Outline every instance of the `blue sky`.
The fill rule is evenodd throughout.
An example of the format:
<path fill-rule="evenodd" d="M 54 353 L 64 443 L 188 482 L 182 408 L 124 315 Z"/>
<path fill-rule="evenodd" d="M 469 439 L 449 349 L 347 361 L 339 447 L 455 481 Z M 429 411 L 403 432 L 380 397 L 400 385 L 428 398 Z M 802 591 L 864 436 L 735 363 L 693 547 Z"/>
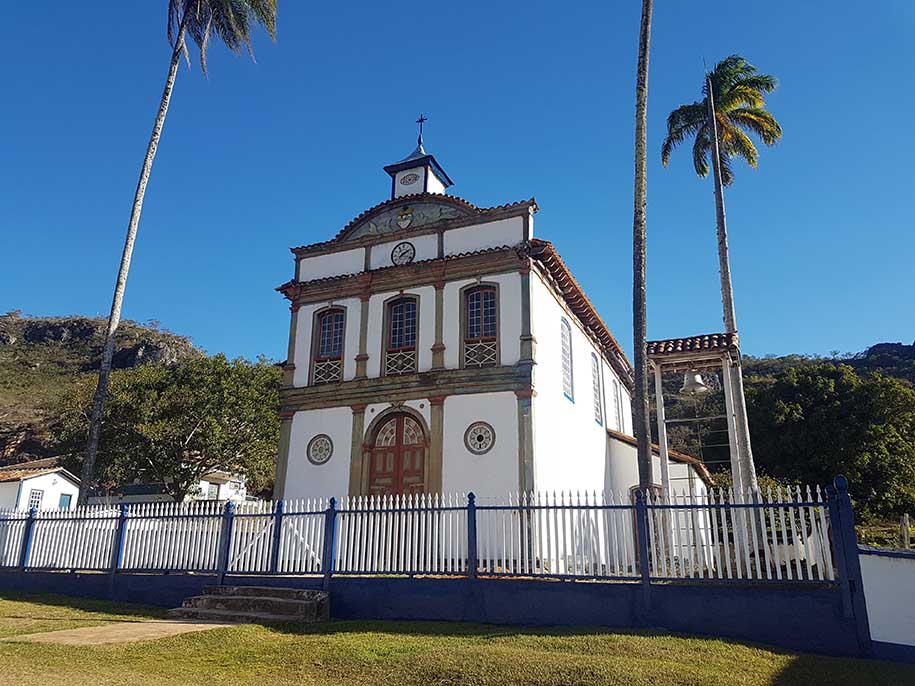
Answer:
<path fill-rule="evenodd" d="M 353 216 L 387 197 L 390 181 L 380 168 L 411 151 L 418 112 L 428 114 L 426 143 L 455 181 L 452 192 L 484 207 L 534 196 L 540 205 L 535 234 L 554 242 L 625 348 L 631 350 L 631 245 L 634 91 L 639 2 L 320 3 L 280 1 L 278 43 L 258 37 L 255 63 L 212 44 L 209 79 L 182 66 L 146 201 L 125 302 L 125 318 L 156 321 L 212 352 L 283 359 L 289 310 L 273 288 L 291 277 L 293 262 L 287 247 L 328 239 Z M 793 2 L 774 0 L 763 17 L 755 4 L 720 2 L 708 16 L 694 3 L 656 2 L 651 61 L 649 115 L 649 337 L 669 337 L 721 330 L 712 185 L 694 176 L 687 147 L 664 170 L 658 155 L 669 110 L 698 98 L 704 67 L 736 51 L 782 82 L 768 105 L 784 126 L 783 142 L 762 152 L 759 170 L 740 167 L 727 199 L 738 321 L 745 353 L 857 351 L 875 342 L 915 339 L 915 221 L 913 217 L 912 132 L 915 7 L 909 0 Z M 35 315 L 106 314 L 138 172 L 166 72 L 165 1 L 136 3 L 88 0 L 80 3 L 15 3 L 7 9 L 2 31 L 5 52 L 17 61 L 4 75 L 4 104 L 0 111 L 0 312 L 16 308 Z"/>

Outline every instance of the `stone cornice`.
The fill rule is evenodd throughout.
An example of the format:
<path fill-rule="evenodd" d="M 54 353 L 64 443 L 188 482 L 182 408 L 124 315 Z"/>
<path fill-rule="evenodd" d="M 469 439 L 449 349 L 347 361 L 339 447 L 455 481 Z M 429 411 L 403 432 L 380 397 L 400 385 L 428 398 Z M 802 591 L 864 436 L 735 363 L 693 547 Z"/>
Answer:
<path fill-rule="evenodd" d="M 362 379 L 305 387 L 284 387 L 280 388 L 281 412 L 291 412 L 332 407 L 349 407 L 374 403 L 379 401 L 390 402 L 476 393 L 487 393 L 503 391 L 525 391 L 531 389 L 531 375 L 529 366 L 502 366 L 480 369 L 455 369 L 437 370 L 409 375 Z"/>

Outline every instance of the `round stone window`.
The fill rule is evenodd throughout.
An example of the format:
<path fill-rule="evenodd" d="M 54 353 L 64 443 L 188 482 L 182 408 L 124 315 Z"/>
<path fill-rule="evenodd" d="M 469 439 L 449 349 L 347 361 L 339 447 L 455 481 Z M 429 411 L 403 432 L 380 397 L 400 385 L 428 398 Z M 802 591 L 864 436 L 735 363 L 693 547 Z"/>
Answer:
<path fill-rule="evenodd" d="M 333 453 L 333 444 L 331 438 L 325 434 L 320 434 L 313 437 L 308 444 L 307 449 L 307 458 L 312 464 L 319 465 L 323 465 L 329 460 Z"/>
<path fill-rule="evenodd" d="M 470 425 L 466 431 L 464 437 L 464 441 L 467 448 L 470 452 L 477 455 L 481 455 L 490 451 L 494 445 L 496 437 L 494 429 L 487 422 L 478 421 Z"/>

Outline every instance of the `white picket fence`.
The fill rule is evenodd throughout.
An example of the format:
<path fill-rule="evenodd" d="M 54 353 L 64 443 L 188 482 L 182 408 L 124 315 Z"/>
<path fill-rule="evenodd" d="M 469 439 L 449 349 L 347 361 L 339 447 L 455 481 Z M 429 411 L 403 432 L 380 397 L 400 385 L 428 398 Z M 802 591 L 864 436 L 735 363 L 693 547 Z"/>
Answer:
<path fill-rule="evenodd" d="M 550 493 L 516 494 L 472 502 L 465 494 L 341 498 L 332 510 L 327 499 L 231 504 L 211 502 L 138 504 L 124 508 L 96 506 L 67 511 L 0 512 L 0 566 L 10 568 L 25 562 L 28 569 L 257 574 L 387 574 L 631 579 L 641 577 L 643 565 L 652 579 L 833 581 L 835 577 L 828 506 L 819 489 L 792 489 L 751 497 L 720 490 L 663 497 L 653 494 L 638 508 L 629 493 Z"/>

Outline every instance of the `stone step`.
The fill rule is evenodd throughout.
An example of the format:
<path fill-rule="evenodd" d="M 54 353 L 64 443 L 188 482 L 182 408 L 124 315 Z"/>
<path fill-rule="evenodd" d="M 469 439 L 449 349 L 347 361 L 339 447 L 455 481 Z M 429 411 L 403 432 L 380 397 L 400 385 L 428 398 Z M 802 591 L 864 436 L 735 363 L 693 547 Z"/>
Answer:
<path fill-rule="evenodd" d="M 288 615 L 296 619 L 304 619 L 308 621 L 315 621 L 321 602 L 317 600 L 286 599 L 271 597 L 261 597 L 249 595 L 237 596 L 219 594 L 197 596 L 185 599 L 182 606 L 186 608 L 221 610 L 230 611 L 243 614 L 248 612 L 281 615 Z"/>
<path fill-rule="evenodd" d="M 287 615 L 277 615 L 266 613 L 247 613 L 241 614 L 232 611 L 182 607 L 168 610 L 166 615 L 170 618 L 181 619 L 189 619 L 222 623 L 240 623 L 263 624 L 298 622 L 303 621 Z"/>
<path fill-rule="evenodd" d="M 239 586 L 225 585 L 203 587 L 203 595 L 252 596 L 299 600 L 325 600 L 329 595 L 323 591 L 305 589 L 258 586 Z"/>

